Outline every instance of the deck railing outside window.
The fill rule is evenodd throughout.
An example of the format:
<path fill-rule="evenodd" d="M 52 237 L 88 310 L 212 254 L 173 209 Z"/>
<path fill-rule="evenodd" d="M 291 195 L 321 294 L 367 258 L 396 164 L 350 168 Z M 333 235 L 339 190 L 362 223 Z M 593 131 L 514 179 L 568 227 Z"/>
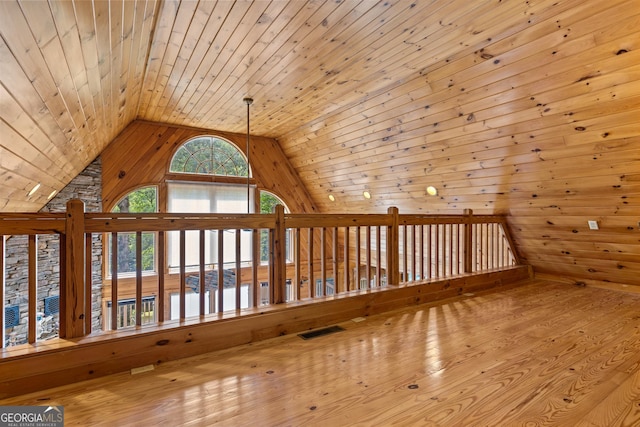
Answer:
<path fill-rule="evenodd" d="M 0 214 L 0 271 L 2 346 L 54 338 L 53 328 L 59 331 L 59 336 L 71 338 L 111 330 L 139 327 L 200 316 L 201 321 L 213 321 L 226 312 L 273 304 L 320 300 L 342 294 L 366 292 L 505 268 L 519 263 L 503 217 L 488 215 L 400 215 L 395 207 L 386 214 L 351 215 L 286 214 L 280 205 L 273 214 L 140 214 L 84 213 L 82 201 L 69 201 L 66 214 Z M 128 274 L 117 273 L 119 235 L 135 241 L 135 260 Z M 154 235 L 156 272 L 143 271 L 143 236 Z M 44 299 L 59 295 L 59 313 L 50 316 L 43 334 Z M 172 233 L 172 268 L 167 263 L 168 233 Z M 268 263 L 260 262 L 264 256 L 264 235 L 268 236 Z M 57 251 L 38 242 L 45 239 L 56 240 Z M 38 274 L 45 256 L 49 257 L 47 274 Z M 191 255 L 186 260 L 187 244 Z M 103 243 L 111 248 L 99 248 Z"/>

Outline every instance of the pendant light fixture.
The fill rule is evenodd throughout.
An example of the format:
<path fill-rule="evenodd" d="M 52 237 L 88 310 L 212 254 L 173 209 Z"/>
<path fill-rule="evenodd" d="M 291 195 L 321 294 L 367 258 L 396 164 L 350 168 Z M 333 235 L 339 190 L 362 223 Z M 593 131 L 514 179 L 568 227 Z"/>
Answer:
<path fill-rule="evenodd" d="M 246 144 L 247 166 L 247 213 L 250 214 L 250 106 L 253 102 L 253 99 L 249 97 L 245 97 L 243 100 L 247 106 L 247 119 Z"/>

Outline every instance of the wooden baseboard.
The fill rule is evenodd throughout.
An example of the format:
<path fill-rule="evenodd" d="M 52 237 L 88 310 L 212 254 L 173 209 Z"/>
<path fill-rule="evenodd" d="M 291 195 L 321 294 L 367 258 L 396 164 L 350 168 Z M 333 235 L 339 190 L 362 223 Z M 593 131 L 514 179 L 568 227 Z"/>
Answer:
<path fill-rule="evenodd" d="M 133 369 L 138 367 L 158 364 L 168 361 L 330 325 L 348 320 L 488 289 L 530 279 L 528 266 L 518 266 L 503 270 L 405 286 L 355 292 L 312 302 L 298 302 L 266 307 L 247 314 L 222 314 L 214 321 L 198 323 L 199 319 L 149 328 L 96 335 L 69 340 L 58 339 L 30 346 L 26 345 L 14 351 L 4 348 L 0 362 L 0 399 Z"/>
<path fill-rule="evenodd" d="M 579 286 L 587 286 L 618 291 L 640 294 L 640 286 L 631 285 L 620 283 L 595 280 L 580 278 L 572 278 L 566 277 L 543 273 L 535 273 L 534 276 L 537 279 L 569 284 Z"/>

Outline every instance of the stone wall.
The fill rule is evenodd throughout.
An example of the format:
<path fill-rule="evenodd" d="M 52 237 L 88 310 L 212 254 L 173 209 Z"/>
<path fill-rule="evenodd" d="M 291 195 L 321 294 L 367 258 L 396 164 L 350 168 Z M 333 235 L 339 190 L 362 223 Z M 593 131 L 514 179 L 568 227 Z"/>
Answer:
<path fill-rule="evenodd" d="M 28 240 L 26 236 L 11 236 L 6 241 L 5 250 L 6 266 L 5 307 L 19 306 L 20 325 L 6 329 L 5 345 L 17 345 L 27 342 L 28 320 L 28 263 L 27 250 Z M 102 212 L 102 174 L 101 159 L 97 158 L 42 208 L 40 212 L 66 212 L 66 203 L 72 199 L 79 199 L 85 202 L 85 212 Z M 44 313 L 44 298 L 60 295 L 60 268 L 59 264 L 60 240 L 56 235 L 39 235 L 37 242 L 37 297 L 36 312 Z M 102 317 L 101 309 L 102 267 L 102 235 L 93 235 L 92 240 L 92 330 L 101 330 Z M 59 314 L 43 317 L 42 327 L 37 328 L 36 335 L 38 340 L 57 336 L 57 329 L 59 322 Z"/>

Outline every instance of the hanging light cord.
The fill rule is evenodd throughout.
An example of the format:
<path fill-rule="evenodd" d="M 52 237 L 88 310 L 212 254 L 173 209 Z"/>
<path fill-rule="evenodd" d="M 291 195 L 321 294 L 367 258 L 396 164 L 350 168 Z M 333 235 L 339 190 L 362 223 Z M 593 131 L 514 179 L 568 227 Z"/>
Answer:
<path fill-rule="evenodd" d="M 247 142 L 246 140 L 247 168 L 247 213 L 250 214 L 250 106 L 253 102 L 253 98 L 247 97 L 243 99 L 247 106 L 247 130 L 246 134 Z"/>

